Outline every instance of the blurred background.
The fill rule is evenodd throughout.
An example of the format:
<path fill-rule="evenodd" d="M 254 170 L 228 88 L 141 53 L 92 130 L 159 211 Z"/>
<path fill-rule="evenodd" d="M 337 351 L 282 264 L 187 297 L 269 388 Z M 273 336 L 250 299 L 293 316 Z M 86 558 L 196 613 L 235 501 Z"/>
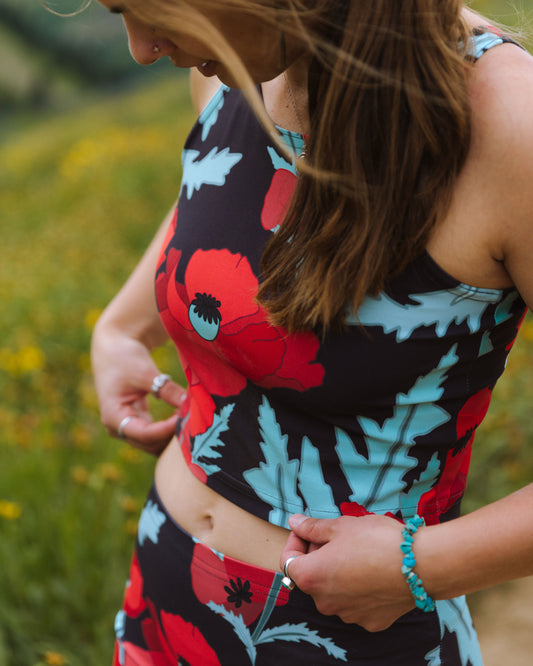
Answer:
<path fill-rule="evenodd" d="M 0 0 L 0 304 L 0 565 L 0 666 L 98 666 L 110 664 L 113 646 L 113 618 L 121 602 L 140 508 L 152 479 L 154 460 L 109 437 L 100 423 L 90 371 L 89 346 L 91 330 L 101 310 L 128 276 L 178 192 L 180 179 L 180 150 L 194 118 L 188 97 L 188 79 L 165 62 L 143 69 L 131 61 L 120 19 L 94 3 L 80 15 L 63 19 L 45 10 L 37 0 Z M 532 392 L 526 371 L 533 358 L 533 322 L 527 318 L 486 420 L 477 436 L 472 473 L 465 508 L 471 510 L 530 482 L 533 470 L 533 423 L 530 418 Z M 499 648 L 510 666 L 531 664 L 533 613 L 530 609 L 533 592 L 527 581 L 473 596 L 473 604 L 487 654 L 487 666 L 503 663 Z M 493 18 L 524 30 L 526 43 L 533 10 L 533 2 L 477 1 L 472 6 Z M 170 345 L 155 352 L 159 367 L 179 378 L 181 373 Z M 519 603 L 521 637 L 500 626 Z M 49 6 L 61 13 L 75 12 L 82 0 L 49 0 Z"/>

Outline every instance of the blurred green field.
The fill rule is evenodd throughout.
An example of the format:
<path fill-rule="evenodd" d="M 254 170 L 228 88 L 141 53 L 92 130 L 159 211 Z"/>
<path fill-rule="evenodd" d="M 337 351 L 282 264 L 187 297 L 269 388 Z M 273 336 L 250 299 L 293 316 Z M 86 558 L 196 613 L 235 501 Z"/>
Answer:
<path fill-rule="evenodd" d="M 0 326 L 0 666 L 98 666 L 110 663 L 113 643 L 113 619 L 122 596 L 139 511 L 152 476 L 154 461 L 109 437 L 100 424 L 89 364 L 89 336 L 98 314 L 125 280 L 177 194 L 180 179 L 179 152 L 194 117 L 188 101 L 186 78 L 159 79 L 140 90 L 90 104 L 64 114 L 14 119 L 3 127 L 0 148 L 0 200 L 2 243 L 0 266 L 0 302 L 4 303 Z M 471 480 L 465 507 L 469 510 L 522 486 L 533 477 L 533 422 L 530 417 L 532 395 L 528 371 L 533 359 L 533 320 L 527 319 L 476 443 Z M 169 346 L 155 352 L 160 368 L 180 377 L 175 354 Z"/>
<path fill-rule="evenodd" d="M 2 237 L 0 268 L 0 302 L 4 303 L 0 323 L 0 654 L 0 666 L 34 666 L 42 664 L 100 665 L 111 662 L 113 617 L 121 598 L 139 510 L 152 476 L 153 460 L 110 438 L 100 424 L 89 368 L 89 334 L 98 314 L 124 281 L 178 193 L 180 177 L 179 152 L 193 117 L 187 95 L 188 81 L 174 77 L 127 96 L 94 104 L 63 116 L 42 117 L 38 122 L 19 120 L 0 147 L 0 202 Z M 159 366 L 179 376 L 175 355 L 169 347 L 157 351 Z"/>

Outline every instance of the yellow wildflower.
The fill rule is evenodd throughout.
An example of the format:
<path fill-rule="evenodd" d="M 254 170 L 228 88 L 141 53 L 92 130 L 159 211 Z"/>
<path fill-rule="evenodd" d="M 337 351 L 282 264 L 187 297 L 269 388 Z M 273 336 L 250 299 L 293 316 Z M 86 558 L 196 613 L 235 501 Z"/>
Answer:
<path fill-rule="evenodd" d="M 75 144 L 70 151 L 64 158 L 59 167 L 60 175 L 65 178 L 75 179 L 87 168 L 101 162 L 102 154 L 101 147 L 93 139 L 85 138 Z"/>
<path fill-rule="evenodd" d="M 72 441 L 77 448 L 82 450 L 86 450 L 90 449 L 91 442 L 90 438 L 90 434 L 87 427 L 81 424 L 77 424 L 72 426 L 70 430 Z"/>
<path fill-rule="evenodd" d="M 41 349 L 32 345 L 28 345 L 23 347 L 18 351 L 17 356 L 20 373 L 24 374 L 42 370 L 45 362 L 45 356 Z"/>
<path fill-rule="evenodd" d="M 86 467 L 81 465 L 77 465 L 71 468 L 70 474 L 71 478 L 78 484 L 84 486 L 88 484 L 90 478 L 90 474 Z"/>
<path fill-rule="evenodd" d="M 116 465 L 112 463 L 102 463 L 99 467 L 99 472 L 101 476 L 105 481 L 116 482 L 120 480 L 123 474 L 121 469 Z"/>
<path fill-rule="evenodd" d="M 83 377 L 79 385 L 78 391 L 82 401 L 83 406 L 89 409 L 94 410 L 98 410 L 98 398 L 91 378 L 87 375 L 88 376 Z"/>
<path fill-rule="evenodd" d="M 22 512 L 22 508 L 19 503 L 6 500 L 0 500 L 0 518 L 4 518 L 6 520 L 15 520 L 19 518 Z"/>
<path fill-rule="evenodd" d="M 138 521 L 133 519 L 128 519 L 125 523 L 125 527 L 126 533 L 130 536 L 136 536 L 138 529 Z"/>
<path fill-rule="evenodd" d="M 131 496 L 123 496 L 119 501 L 121 507 L 124 512 L 128 513 L 136 513 L 140 508 L 138 500 Z"/>
<path fill-rule="evenodd" d="M 119 454 L 123 461 L 130 463 L 139 463 L 145 459 L 141 451 L 132 447 L 128 445 L 129 446 L 124 446 L 119 449 Z"/>
<path fill-rule="evenodd" d="M 45 362 L 45 356 L 41 349 L 33 345 L 27 345 L 16 351 L 5 348 L 0 349 L 0 368 L 5 370 L 11 375 L 16 377 L 25 374 L 29 374 L 43 369 Z"/>
<path fill-rule="evenodd" d="M 101 309 L 92 308 L 86 313 L 84 323 L 86 328 L 90 331 L 93 329 L 102 312 Z"/>
<path fill-rule="evenodd" d="M 44 655 L 44 662 L 49 666 L 66 666 L 67 662 L 66 658 L 61 653 L 53 651 L 47 651 Z"/>
<path fill-rule="evenodd" d="M 84 138 L 73 145 L 68 153 L 64 155 L 59 166 L 59 172 L 62 178 L 75 181 L 92 170 L 95 174 L 101 164 L 120 163 L 137 159 L 143 159 L 148 153 L 157 154 L 158 150 L 165 145 L 165 134 L 156 130 L 139 128 L 134 132 L 124 130 L 118 127 L 110 127 L 90 138 Z"/>

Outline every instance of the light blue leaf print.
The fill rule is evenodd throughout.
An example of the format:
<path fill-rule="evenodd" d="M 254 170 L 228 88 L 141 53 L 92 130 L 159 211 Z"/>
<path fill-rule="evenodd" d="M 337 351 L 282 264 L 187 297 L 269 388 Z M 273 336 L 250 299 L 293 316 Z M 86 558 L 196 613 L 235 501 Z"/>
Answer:
<path fill-rule="evenodd" d="M 215 413 L 211 427 L 205 433 L 195 436 L 191 453 L 193 462 L 204 470 L 208 476 L 220 470 L 218 465 L 201 462 L 198 458 L 204 458 L 213 459 L 220 458 L 222 454 L 215 449 L 226 445 L 219 438 L 220 434 L 228 430 L 229 426 L 229 419 L 236 403 L 231 403 L 222 408 L 219 414 Z"/>
<path fill-rule="evenodd" d="M 221 85 L 214 97 L 210 101 L 200 115 L 198 121 L 202 126 L 202 133 L 201 137 L 202 141 L 205 141 L 211 129 L 218 119 L 219 112 L 222 108 L 224 104 L 225 98 L 224 92 L 230 89 L 226 85 Z"/>
<path fill-rule="evenodd" d="M 442 357 L 438 367 L 426 375 L 418 378 L 408 394 L 397 394 L 393 415 L 381 425 L 368 417 L 357 417 L 365 436 L 368 454 L 368 458 L 358 453 L 350 437 L 340 428 L 336 429 L 337 444 L 335 448 L 345 476 L 353 492 L 349 499 L 364 506 L 369 512 L 382 513 L 397 507 L 406 484 L 403 480 L 405 473 L 416 466 L 418 460 L 408 453 L 416 437 L 429 433 L 449 420 L 450 416 L 446 411 L 434 403 L 440 398 L 443 392 L 441 385 L 449 368 L 458 360 L 455 344 L 447 354 Z"/>
<path fill-rule="evenodd" d="M 499 325 L 508 319 L 513 316 L 513 307 L 518 297 L 516 292 L 511 292 L 505 299 L 501 301 L 495 309 L 494 316 L 494 322 L 497 327 Z M 490 339 L 491 331 L 485 331 L 480 344 L 479 357 L 493 350 L 493 345 Z"/>
<path fill-rule="evenodd" d="M 365 326 L 380 326 L 386 334 L 396 332 L 396 342 L 406 341 L 412 334 L 414 330 L 422 326 L 434 326 L 437 337 L 443 337 L 451 324 L 466 322 L 472 334 L 479 330 L 481 318 L 489 304 L 497 302 L 501 295 L 497 290 L 481 292 L 465 285 L 459 285 L 452 289 L 409 295 L 418 305 L 403 305 L 382 293 L 375 297 L 367 296 L 356 314 L 349 312 L 347 318 L 349 324 L 360 323 Z"/>
<path fill-rule="evenodd" d="M 264 605 L 260 616 L 252 635 L 252 641 L 255 643 L 258 637 L 259 637 L 270 618 L 274 609 L 282 586 L 283 574 L 276 572 Z"/>
<path fill-rule="evenodd" d="M 444 635 L 445 630 L 456 634 L 462 666 L 484 666 L 476 633 L 473 627 L 467 605 L 464 597 L 459 597 L 454 599 L 436 601 L 436 607 L 440 623 L 441 633 L 441 639 Z"/>
<path fill-rule="evenodd" d="M 275 149 L 269 146 L 267 149 L 272 162 L 272 164 L 275 170 L 282 169 L 289 171 L 295 175 L 297 175 L 296 167 L 294 163 L 291 164 L 276 152 Z"/>
<path fill-rule="evenodd" d="M 513 307 L 516 301 L 519 297 L 516 292 L 513 291 L 507 295 L 505 299 L 500 302 L 496 308 L 494 316 L 496 326 L 499 325 L 510 318 L 513 313 Z"/>
<path fill-rule="evenodd" d="M 402 515 L 404 519 L 412 518 L 417 512 L 418 505 L 423 494 L 430 490 L 433 486 L 438 477 L 440 470 L 440 460 L 436 451 L 429 461 L 425 469 L 421 474 L 419 479 L 413 485 L 407 494 L 403 493 L 400 497 L 400 503 L 402 510 Z"/>
<path fill-rule="evenodd" d="M 302 441 L 302 449 L 298 483 L 300 491 L 306 503 L 306 512 L 317 518 L 333 518 L 340 516 L 340 512 L 334 501 L 333 494 L 330 486 L 325 482 L 320 461 L 319 451 L 306 436 Z"/>
<path fill-rule="evenodd" d="M 262 438 L 260 445 L 266 462 L 259 462 L 259 467 L 245 471 L 243 475 L 246 481 L 261 499 L 273 507 L 269 515 L 269 521 L 277 525 L 287 526 L 289 516 L 293 513 L 303 511 L 303 503 L 297 492 L 297 480 L 299 468 L 299 460 L 289 460 L 287 450 L 288 436 L 282 434 L 281 429 L 276 419 L 276 415 L 267 398 L 263 395 L 263 400 L 259 408 L 259 416 L 258 421 Z M 281 507 L 274 506 L 272 500 L 281 498 Z"/>
<path fill-rule="evenodd" d="M 441 650 L 439 645 L 425 655 L 425 659 L 427 663 L 427 666 L 442 666 L 440 654 Z"/>
<path fill-rule="evenodd" d="M 329 655 L 336 659 L 347 662 L 346 650 L 337 646 L 330 638 L 324 638 L 319 635 L 317 631 L 309 629 L 306 622 L 297 624 L 286 624 L 264 630 L 261 635 L 256 641 L 256 645 L 279 640 L 294 642 L 306 641 L 318 647 L 324 648 Z"/>
<path fill-rule="evenodd" d="M 242 153 L 231 153 L 229 148 L 219 149 L 215 146 L 207 155 L 196 162 L 200 151 L 184 149 L 182 155 L 183 172 L 181 189 L 187 187 L 187 199 L 191 199 L 194 192 L 199 190 L 204 185 L 223 186 L 230 171 L 242 158 Z"/>
<path fill-rule="evenodd" d="M 494 347 L 490 339 L 490 331 L 484 331 L 481 341 L 478 355 L 481 356 L 492 351 Z"/>
<path fill-rule="evenodd" d="M 252 665 L 254 665 L 257 657 L 257 646 L 279 640 L 294 642 L 305 641 L 326 650 L 327 654 L 338 660 L 346 661 L 346 651 L 335 644 L 332 639 L 321 637 L 317 631 L 309 629 L 306 623 L 294 624 L 286 624 L 257 632 L 252 636 L 241 615 L 237 615 L 220 604 L 210 601 L 206 604 L 209 609 L 223 617 L 233 628 L 239 639 L 245 647 Z"/>
<path fill-rule="evenodd" d="M 209 601 L 206 605 L 214 612 L 222 616 L 225 620 L 231 624 L 236 634 L 244 645 L 249 656 L 252 664 L 255 664 L 256 657 L 257 655 L 250 631 L 245 624 L 241 615 L 237 615 L 231 611 L 227 609 L 222 605 Z"/>
<path fill-rule="evenodd" d="M 145 540 L 148 539 L 157 545 L 159 532 L 166 519 L 165 514 L 159 510 L 156 504 L 151 500 L 149 500 L 143 509 L 139 520 L 138 529 L 138 539 L 141 546 L 143 545 Z"/>
<path fill-rule="evenodd" d="M 124 610 L 119 610 L 116 616 L 114 626 L 115 633 L 118 639 L 122 639 L 125 635 L 127 616 Z"/>

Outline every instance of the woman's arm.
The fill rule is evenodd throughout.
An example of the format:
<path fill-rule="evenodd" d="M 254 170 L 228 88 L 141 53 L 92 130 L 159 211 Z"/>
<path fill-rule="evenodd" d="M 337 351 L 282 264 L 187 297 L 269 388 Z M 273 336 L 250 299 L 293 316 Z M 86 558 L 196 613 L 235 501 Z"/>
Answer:
<path fill-rule="evenodd" d="M 151 358 L 150 350 L 158 346 L 168 338 L 160 321 L 154 297 L 154 278 L 156 265 L 165 234 L 174 213 L 172 209 L 140 262 L 124 286 L 102 314 L 94 330 L 91 351 L 93 370 L 103 424 L 113 436 L 117 436 L 119 426 L 126 417 L 131 417 L 124 432 L 130 442 L 138 447 L 151 453 L 158 454 L 173 436 L 177 416 L 154 423 L 149 412 L 146 397 L 150 391 L 154 379 L 160 372 Z M 191 72 L 191 94 L 197 113 L 201 112 L 221 83 L 216 79 L 207 79 L 194 69 Z M 172 381 L 167 381 L 157 396 L 178 409 L 186 392 Z"/>
<path fill-rule="evenodd" d="M 154 278 L 158 258 L 165 234 L 174 213 L 172 208 L 140 262 L 124 286 L 102 314 L 94 330 L 91 349 L 92 364 L 102 421 L 112 435 L 116 436 L 119 425 L 125 417 L 130 416 L 125 434 L 130 442 L 142 449 L 155 454 L 159 453 L 173 436 L 177 416 L 163 421 L 152 422 L 146 398 L 151 389 L 153 379 L 161 373 L 152 360 L 150 350 L 160 345 L 168 338 L 160 321 L 154 297 Z M 184 389 L 168 380 L 159 393 L 159 398 L 178 409 L 184 396 Z"/>
<path fill-rule="evenodd" d="M 328 615 L 338 615 L 346 622 L 359 624 L 370 631 L 382 631 L 415 605 L 401 570 L 403 554 L 400 549 L 402 525 L 395 520 L 385 516 L 344 517 L 333 520 L 315 519 L 297 515 L 290 518 L 291 534 L 281 557 L 281 568 L 289 557 L 298 556 L 290 563 L 289 572 L 298 587 L 313 597 L 319 611 Z M 429 595 L 435 600 L 452 598 L 510 580 L 533 574 L 533 484 L 515 493 L 460 518 L 442 524 L 421 528 L 415 536 L 413 549 L 417 562 L 415 569 Z"/>

